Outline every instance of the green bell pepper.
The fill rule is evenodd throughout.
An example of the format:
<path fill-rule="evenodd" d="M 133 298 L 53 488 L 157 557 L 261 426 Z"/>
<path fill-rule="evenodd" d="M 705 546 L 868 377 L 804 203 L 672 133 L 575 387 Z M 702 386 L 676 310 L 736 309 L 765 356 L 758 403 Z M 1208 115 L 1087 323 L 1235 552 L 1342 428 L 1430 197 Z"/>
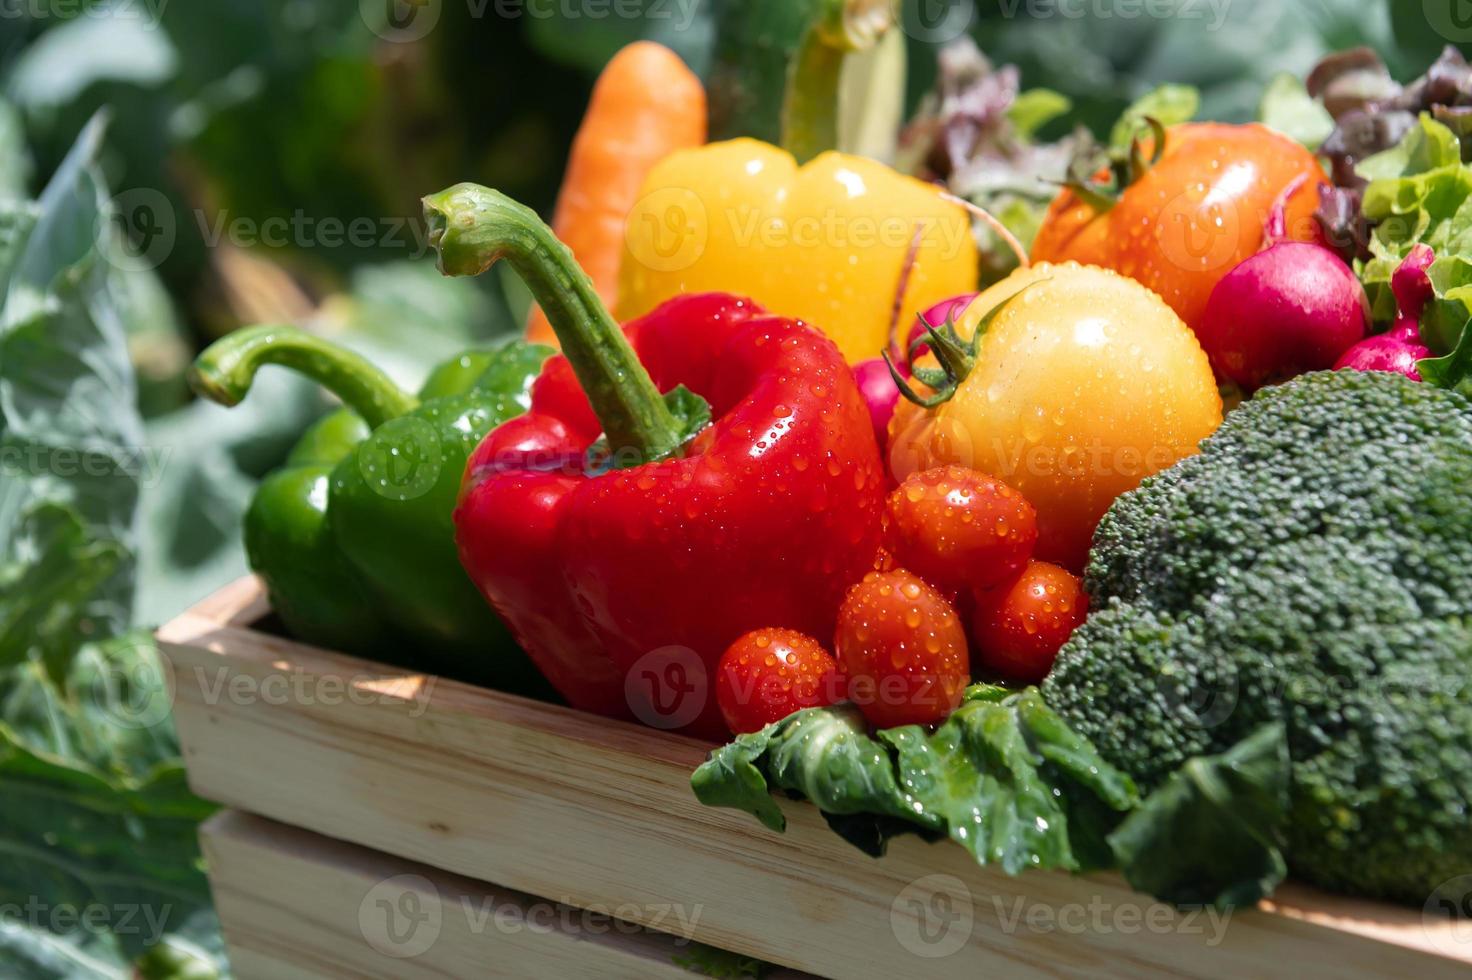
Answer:
<path fill-rule="evenodd" d="M 552 349 L 516 341 L 493 351 L 470 351 L 435 368 L 415 398 L 361 356 L 291 326 L 257 326 L 235 332 L 203 351 L 191 371 L 191 383 L 202 396 L 229 406 L 245 397 L 260 366 L 277 363 L 303 373 L 336 394 L 346 405 L 310 426 L 281 468 L 263 480 L 245 515 L 245 545 L 250 566 L 264 580 L 273 608 L 289 632 L 307 642 L 524 693 L 545 695 L 549 689 L 476 590 L 458 561 L 452 519 L 465 466 L 472 451 L 492 428 L 527 409 L 530 386 Z"/>

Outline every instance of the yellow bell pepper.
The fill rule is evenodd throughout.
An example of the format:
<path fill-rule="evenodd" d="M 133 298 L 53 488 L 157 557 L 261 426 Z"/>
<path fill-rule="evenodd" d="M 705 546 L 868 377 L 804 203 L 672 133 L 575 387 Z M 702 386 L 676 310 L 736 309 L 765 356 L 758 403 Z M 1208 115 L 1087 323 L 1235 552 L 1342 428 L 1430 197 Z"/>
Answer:
<path fill-rule="evenodd" d="M 645 313 L 663 301 L 685 292 L 724 291 L 749 296 L 773 313 L 807 321 L 827 333 L 851 362 L 877 356 L 887 343 L 901 272 L 911 244 L 918 234 L 919 247 L 897 314 L 901 341 L 919 312 L 936 302 L 977 288 L 978 254 L 966 211 L 942 198 L 937 188 L 864 158 L 826 152 L 800 167 L 788 152 L 758 140 L 738 139 L 672 153 L 652 169 L 628 218 L 619 283 L 619 316 L 625 320 Z"/>

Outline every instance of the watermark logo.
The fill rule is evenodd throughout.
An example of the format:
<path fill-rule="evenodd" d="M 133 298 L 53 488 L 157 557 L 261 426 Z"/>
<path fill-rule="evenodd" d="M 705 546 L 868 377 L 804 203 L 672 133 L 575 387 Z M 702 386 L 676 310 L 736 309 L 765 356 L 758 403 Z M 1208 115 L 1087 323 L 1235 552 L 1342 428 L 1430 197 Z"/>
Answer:
<path fill-rule="evenodd" d="M 1423 12 L 1432 29 L 1443 38 L 1454 43 L 1463 43 L 1472 42 L 1472 0 L 1422 0 Z"/>
<path fill-rule="evenodd" d="M 162 668 L 163 653 L 148 638 L 128 636 L 114 642 L 104 651 L 100 648 L 95 655 L 94 669 L 82 689 L 82 695 L 98 713 L 121 729 L 146 730 L 167 722 L 174 704 L 172 672 Z"/>
<path fill-rule="evenodd" d="M 912 881 L 899 891 L 891 903 L 890 922 L 893 935 L 907 951 L 920 958 L 935 959 L 953 955 L 964 947 L 972 936 L 975 920 L 975 911 L 970 891 L 960 878 L 946 874 L 931 874 Z"/>
<path fill-rule="evenodd" d="M 626 243 L 631 257 L 642 267 L 660 273 L 677 272 L 689 268 L 703 256 L 709 239 L 709 219 L 703 202 L 699 195 L 687 188 L 666 187 L 651 192 L 635 204 L 626 228 Z"/>
<path fill-rule="evenodd" d="M 120 192 L 112 198 L 99 229 L 98 251 L 115 267 L 125 272 L 150 270 L 160 265 L 171 253 L 175 245 L 177 230 L 175 211 L 167 196 L 155 188 L 139 187 Z"/>
<path fill-rule="evenodd" d="M 1472 947 L 1472 874 L 1459 876 L 1445 881 L 1434 890 L 1423 907 L 1423 929 L 1428 939 L 1438 951 L 1451 956 L 1465 956 Z"/>
<path fill-rule="evenodd" d="M 898 476 L 922 471 L 938 465 L 949 463 L 972 467 L 978 459 L 969 428 L 950 415 L 910 412 L 903 431 L 898 433 L 891 441 L 889 456 L 890 471 Z"/>
<path fill-rule="evenodd" d="M 706 706 L 709 692 L 709 679 L 705 664 L 697 653 L 688 647 L 672 645 L 654 650 L 639 658 L 625 674 L 625 698 L 635 717 L 647 726 L 663 730 L 683 728 L 693 723 Z"/>
<path fill-rule="evenodd" d="M 1227 163 L 1228 171 L 1216 180 L 1210 190 L 1188 190 L 1171 198 L 1155 217 L 1153 233 L 1162 256 L 1173 265 L 1185 271 L 1206 273 L 1228 268 L 1237 263 L 1244 223 L 1251 223 L 1253 215 L 1242 215 L 1242 208 L 1230 202 L 1230 189 L 1237 181 L 1250 181 L 1254 177 L 1251 165 Z M 1261 227 L 1260 219 L 1253 227 Z M 1222 201 L 1214 200 L 1220 194 Z"/>
<path fill-rule="evenodd" d="M 412 43 L 423 39 L 437 26 L 441 15 L 441 0 L 359 0 L 359 13 L 363 22 L 376 36 L 389 43 Z"/>
<path fill-rule="evenodd" d="M 358 455 L 358 465 L 361 477 L 374 493 L 392 500 L 405 501 L 420 498 L 434 487 L 443 469 L 444 456 L 439 436 L 433 425 L 423 418 L 407 416 L 390 420 L 382 425 L 361 445 Z"/>
<path fill-rule="evenodd" d="M 958 38 L 969 29 L 975 17 L 975 8 L 973 0 L 895 0 L 894 7 L 895 18 L 905 34 L 917 40 L 932 44 L 942 44 Z"/>
<path fill-rule="evenodd" d="M 360 933 L 374 950 L 386 956 L 399 959 L 415 958 L 430 949 L 439 937 L 443 921 L 442 901 L 437 888 L 429 879 L 417 874 L 403 874 L 378 882 L 363 896 L 358 913 Z"/>
<path fill-rule="evenodd" d="M 1173 713 L 1184 717 L 1189 725 L 1200 728 L 1213 728 L 1225 722 L 1234 712 L 1238 700 L 1239 684 L 1236 672 L 1230 671 L 1207 682 L 1197 675 L 1187 675 L 1168 668 L 1160 677 L 1162 697 Z"/>

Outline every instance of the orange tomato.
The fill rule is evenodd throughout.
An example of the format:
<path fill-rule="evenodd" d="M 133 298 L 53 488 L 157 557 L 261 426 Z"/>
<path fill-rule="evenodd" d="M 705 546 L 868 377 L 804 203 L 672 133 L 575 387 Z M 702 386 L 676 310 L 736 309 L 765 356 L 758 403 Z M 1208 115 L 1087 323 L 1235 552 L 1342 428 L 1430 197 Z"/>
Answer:
<path fill-rule="evenodd" d="M 1259 124 L 1186 123 L 1168 129 L 1162 157 L 1139 179 L 1123 191 L 1114 207 L 1102 213 L 1067 188 L 1053 201 L 1032 246 L 1033 261 L 1072 261 L 1113 269 L 1145 285 L 1160 295 L 1193 330 L 1199 325 L 1212 289 L 1226 273 L 1262 247 L 1264 222 L 1281 192 L 1300 175 L 1307 178 L 1290 199 L 1286 211 L 1288 236 L 1300 240 L 1312 240 L 1319 234 L 1313 216 L 1319 200 L 1319 187 L 1330 183 L 1312 154 L 1301 145 Z"/>

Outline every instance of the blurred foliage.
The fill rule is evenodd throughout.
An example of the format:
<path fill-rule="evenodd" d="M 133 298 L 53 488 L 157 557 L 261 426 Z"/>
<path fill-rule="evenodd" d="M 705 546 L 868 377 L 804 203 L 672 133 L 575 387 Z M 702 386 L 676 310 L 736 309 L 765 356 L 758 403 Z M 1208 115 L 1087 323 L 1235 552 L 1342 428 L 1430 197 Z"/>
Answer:
<path fill-rule="evenodd" d="M 158 475 L 159 458 L 148 451 L 128 351 L 126 321 L 137 312 L 125 282 L 152 273 L 131 266 L 109 229 L 109 193 L 97 163 L 106 120 L 100 115 L 90 121 L 36 200 L 8 196 L 0 204 L 6 246 L 0 260 L 0 591 L 0 908 L 0 961 L 7 977 L 128 977 L 139 958 L 168 946 L 170 959 L 199 976 L 213 975 L 223 954 L 195 841 L 196 824 L 214 808 L 189 792 L 171 721 L 161 661 L 149 631 L 135 628 L 140 499 Z"/>
<path fill-rule="evenodd" d="M 1389 9 L 1415 7 L 1421 24 L 1420 5 L 1390 0 L 1153 0 L 1149 4 L 1122 0 L 958 0 L 954 5 L 971 9 L 970 32 L 993 62 L 1017 64 L 1025 88 L 1045 86 L 1071 98 L 1074 111 L 1044 134 L 1055 138 L 1080 121 L 1102 137 L 1127 105 L 1163 83 L 1194 85 L 1203 95 L 1199 117 L 1239 122 L 1254 119 L 1264 88 L 1275 75 L 1286 71 L 1302 77 L 1325 52 L 1367 43 L 1385 54 L 1394 71 L 1408 78 L 1420 73 L 1428 59 L 1408 44 L 1403 50 L 1391 28 Z M 911 91 L 924 91 L 932 77 L 934 58 L 912 30 Z"/>
<path fill-rule="evenodd" d="M 549 208 L 559 182 L 561 165 L 590 85 L 586 74 L 543 57 L 523 39 L 545 19 L 497 22 L 490 4 L 438 3 L 435 27 L 415 42 L 386 40 L 373 31 L 358 0 L 214 0 L 206 4 L 131 0 L 68 19 L 9 16 L 0 21 L 0 82 L 22 114 L 38 173 L 50 173 L 82 123 L 106 104 L 115 118 L 103 165 L 123 207 L 162 195 L 161 218 L 173 240 L 161 258 L 160 273 L 191 323 L 194 345 L 231 323 L 220 323 L 221 288 L 210 262 L 220 243 L 249 246 L 290 271 L 314 300 L 340 290 L 349 271 L 364 262 L 427 261 L 417 198 L 459 178 L 491 183 L 538 207 Z M 510 329 L 513 323 L 492 277 L 480 286 L 492 300 L 479 331 L 487 336 Z M 272 219 L 286 232 L 281 245 L 266 240 Z M 530 78 L 536 79 L 537 98 L 526 98 Z M 343 235 L 356 221 L 365 233 Z"/>
<path fill-rule="evenodd" d="M 376 4 L 347 0 L 213 0 L 209 3 L 92 0 L 82 16 L 36 19 L 33 4 L 0 21 L 0 84 L 22 114 L 38 174 L 52 171 L 81 125 L 99 106 L 108 105 L 116 119 L 102 165 L 125 205 L 139 189 L 160 193 L 173 239 L 158 270 L 182 312 L 183 329 L 168 324 L 140 343 L 160 363 L 184 360 L 169 337 L 183 337 L 191 348 L 231 324 L 217 262 L 223 242 L 244 245 L 286 269 L 313 302 L 343 290 L 352 269 L 364 263 L 425 260 L 418 196 L 462 178 L 492 184 L 546 212 L 555 196 L 565 155 L 595 71 L 622 45 L 644 36 L 669 44 L 702 73 L 713 69 L 717 23 L 742 24 L 742 0 L 630 0 L 617 6 L 526 0 L 427 3 L 401 31 L 372 19 Z M 1126 105 L 1162 82 L 1190 84 L 1203 91 L 1202 117 L 1252 119 L 1267 83 L 1282 71 L 1300 75 L 1329 49 L 1370 42 L 1403 77 L 1417 73 L 1441 40 L 1414 4 L 1370 3 L 1359 0 L 1155 0 L 1147 5 L 1119 0 L 957 0 L 939 5 L 907 0 L 911 106 L 934 80 L 934 43 L 965 24 L 994 63 L 1019 65 L 1024 88 L 1048 87 L 1072 99 L 1073 111 L 1041 135 L 1055 139 L 1080 120 L 1102 135 Z M 482 337 L 510 330 L 516 321 L 494 276 L 478 284 L 489 299 Z M 176 376 L 164 372 L 150 415 L 182 400 Z M 254 242 L 270 218 L 290 226 L 283 245 Z M 337 240 L 354 220 L 370 231 Z M 948 13 L 939 27 L 923 19 L 934 8 Z M 1172 16 L 1146 16 L 1168 6 Z"/>

